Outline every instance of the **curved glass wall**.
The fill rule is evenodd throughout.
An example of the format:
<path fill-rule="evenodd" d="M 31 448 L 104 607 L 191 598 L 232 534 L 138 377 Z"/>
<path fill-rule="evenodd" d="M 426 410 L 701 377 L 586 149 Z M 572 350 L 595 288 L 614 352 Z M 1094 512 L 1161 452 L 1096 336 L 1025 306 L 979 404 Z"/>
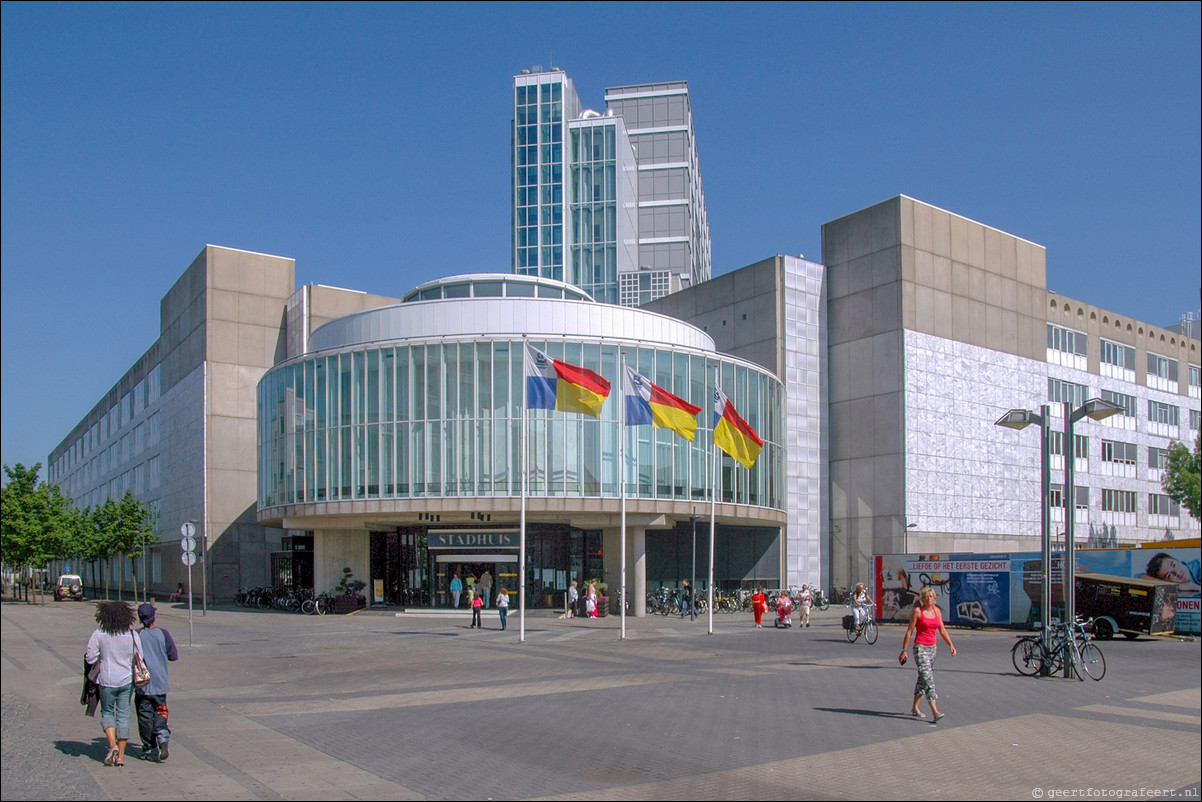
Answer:
<path fill-rule="evenodd" d="M 314 353 L 272 369 L 259 384 L 260 507 L 341 500 L 520 495 L 523 352 L 521 339 L 442 340 Z M 528 494 L 532 497 L 619 497 L 620 355 L 657 385 L 702 407 L 694 443 L 652 426 L 627 427 L 627 497 L 702 502 L 710 499 L 714 363 L 721 367 L 721 385 L 738 410 L 766 443 L 753 469 L 746 471 L 722 454 L 719 500 L 781 509 L 784 503 L 782 422 L 783 390 L 775 376 L 755 366 L 703 352 L 583 341 L 530 341 L 554 358 L 596 370 L 612 383 L 601 419 L 543 410 L 528 410 Z"/>

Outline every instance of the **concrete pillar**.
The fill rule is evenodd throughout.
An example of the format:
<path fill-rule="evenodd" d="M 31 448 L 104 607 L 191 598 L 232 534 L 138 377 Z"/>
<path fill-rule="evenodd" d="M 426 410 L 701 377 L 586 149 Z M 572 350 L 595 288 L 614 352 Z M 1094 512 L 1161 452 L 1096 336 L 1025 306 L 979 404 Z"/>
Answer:
<path fill-rule="evenodd" d="M 626 531 L 626 572 L 627 594 L 632 604 L 627 614 L 641 616 L 646 615 L 646 528 L 628 525 Z M 620 615 L 620 610 L 617 606 L 617 594 L 622 582 L 621 563 L 621 527 L 611 527 L 603 530 L 604 567 L 606 574 L 606 580 L 615 605 L 610 611 Z"/>
<path fill-rule="evenodd" d="M 314 583 L 316 592 L 333 591 L 342 579 L 344 567 L 351 567 L 354 578 L 369 583 L 370 533 L 365 530 L 328 530 L 314 530 Z M 362 593 L 370 599 L 370 588 L 365 587 Z"/>

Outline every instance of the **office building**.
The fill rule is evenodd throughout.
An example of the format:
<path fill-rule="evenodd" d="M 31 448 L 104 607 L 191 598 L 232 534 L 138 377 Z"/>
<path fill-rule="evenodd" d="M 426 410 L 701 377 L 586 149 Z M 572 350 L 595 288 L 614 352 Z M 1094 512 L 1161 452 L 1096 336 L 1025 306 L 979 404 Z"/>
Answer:
<path fill-rule="evenodd" d="M 710 237 L 687 83 L 677 82 L 612 87 L 606 90 L 604 114 L 584 108 L 570 78 L 561 69 L 535 67 L 514 77 L 513 158 L 513 273 L 563 280 L 587 291 L 595 300 L 632 307 L 710 278 Z"/>
<path fill-rule="evenodd" d="M 187 570 L 179 560 L 180 525 L 195 521 L 203 559 L 193 575 L 197 596 L 204 585 L 215 598 L 231 599 L 240 587 L 263 585 L 285 578 L 291 569 L 286 551 L 294 536 L 303 544 L 304 534 L 263 527 L 256 520 L 257 459 L 255 386 L 270 367 L 306 345 L 307 331 L 329 319 L 394 299 L 315 285 L 295 291 L 293 259 L 207 245 L 169 290 L 160 304 L 160 336 L 47 457 L 47 477 L 81 506 L 94 507 L 129 490 L 151 510 L 157 542 L 148 549 L 145 575 L 160 592 L 186 580 Z M 127 559 L 110 562 L 111 584 L 132 582 L 134 568 Z"/>
<path fill-rule="evenodd" d="M 1078 546 L 1127 544 L 1199 535 L 1199 523 L 1166 496 L 1160 484 L 1167 447 L 1175 440 L 1192 444 L 1199 433 L 1200 361 L 1199 340 L 1048 290 L 1046 252 L 1042 246 L 904 196 L 899 196 L 823 225 L 823 259 L 827 273 L 830 452 L 830 534 L 826 548 L 832 584 L 845 586 L 866 575 L 872 554 L 1039 551 L 1041 441 L 1036 428 L 1021 433 L 993 425 L 1008 409 L 1051 407 L 1052 535 L 1064 532 L 1064 464 L 1070 452 L 1075 456 L 1074 530 Z M 1073 448 L 1063 443 L 1063 401 L 1075 408 L 1093 396 L 1119 404 L 1123 413 L 1099 422 L 1085 419 L 1075 424 Z"/>

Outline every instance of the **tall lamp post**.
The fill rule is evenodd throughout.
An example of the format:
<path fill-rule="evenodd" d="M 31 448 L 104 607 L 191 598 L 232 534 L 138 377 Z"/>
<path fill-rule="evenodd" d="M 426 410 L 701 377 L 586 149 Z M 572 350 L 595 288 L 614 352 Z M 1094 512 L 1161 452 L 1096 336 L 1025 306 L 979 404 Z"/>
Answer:
<path fill-rule="evenodd" d="M 1120 412 L 1123 408 L 1097 398 L 1090 399 L 1074 410 L 1069 402 L 1064 402 L 1064 419 L 1065 486 L 1064 501 L 1066 510 L 1065 547 L 1063 576 L 1064 580 L 1065 620 L 1071 624 L 1075 615 L 1075 562 L 1073 553 L 1075 504 L 1074 499 L 1074 474 L 1075 446 L 1073 430 L 1075 423 L 1085 417 L 1102 420 Z M 1051 604 L 1050 561 L 1051 556 L 1049 499 L 1050 481 L 1049 451 L 1050 409 L 1048 405 L 1042 405 L 1038 414 L 1026 409 L 1012 409 L 994 423 L 999 426 L 1020 430 L 1032 424 L 1041 425 L 1041 625 L 1043 637 L 1047 637 Z M 1073 669 L 1066 664 L 1066 676 Z"/>
<path fill-rule="evenodd" d="M 696 621 L 697 586 L 696 579 L 696 513 L 694 507 L 691 515 L 692 527 L 692 570 L 691 589 L 692 599 L 690 605 L 691 620 Z"/>
<path fill-rule="evenodd" d="M 1040 562 L 1041 580 L 1040 610 L 1041 638 L 1046 640 L 1049 630 L 1051 601 L 1050 564 L 1051 557 L 1049 500 L 1050 484 L 1049 432 L 1050 409 L 1048 405 L 1042 405 L 1039 414 L 1026 409 L 1011 409 L 995 422 L 995 425 L 1020 431 L 1033 424 L 1040 425 L 1041 457 L 1041 513 L 1040 528 L 1041 558 Z"/>
<path fill-rule="evenodd" d="M 1117 405 L 1097 398 L 1086 400 L 1078 409 L 1073 410 L 1070 402 L 1063 402 L 1063 412 L 1065 421 L 1063 450 L 1065 457 L 1065 540 L 1064 559 L 1065 621 L 1071 627 L 1075 621 L 1075 497 L 1075 463 L 1076 453 L 1074 435 L 1074 423 L 1086 417 L 1100 421 L 1116 414 L 1123 409 Z M 1073 669 L 1070 662 L 1065 660 L 1064 676 L 1071 678 Z"/>

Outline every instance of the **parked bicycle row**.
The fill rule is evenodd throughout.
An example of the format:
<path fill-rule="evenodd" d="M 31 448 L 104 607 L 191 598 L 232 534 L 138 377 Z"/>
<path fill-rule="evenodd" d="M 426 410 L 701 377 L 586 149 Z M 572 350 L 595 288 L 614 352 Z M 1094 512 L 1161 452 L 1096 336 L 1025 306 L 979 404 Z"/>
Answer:
<path fill-rule="evenodd" d="M 247 608 L 270 609 L 314 615 L 323 615 L 331 609 L 337 596 L 329 593 L 315 594 L 312 588 L 297 589 L 281 587 L 262 586 L 241 591 L 235 598 L 235 606 Z"/>

